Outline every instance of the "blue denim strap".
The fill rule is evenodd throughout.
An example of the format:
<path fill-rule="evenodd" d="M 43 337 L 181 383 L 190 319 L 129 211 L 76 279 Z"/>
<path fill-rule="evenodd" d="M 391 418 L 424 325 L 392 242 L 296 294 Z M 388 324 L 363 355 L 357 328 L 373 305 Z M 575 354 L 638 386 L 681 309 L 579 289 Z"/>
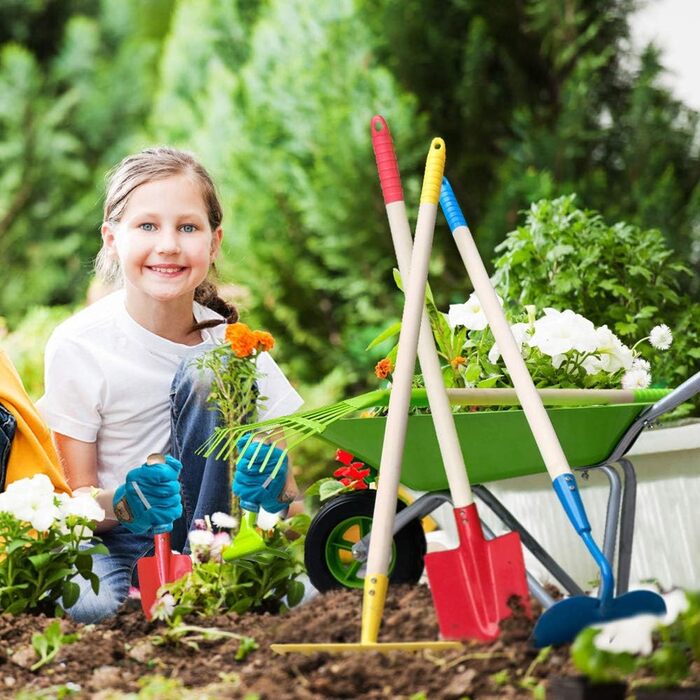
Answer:
<path fill-rule="evenodd" d="M 0 406 L 0 492 L 5 490 L 8 464 L 12 442 L 14 438 L 16 430 L 16 420 L 13 414 L 8 411 L 1 403 Z"/>

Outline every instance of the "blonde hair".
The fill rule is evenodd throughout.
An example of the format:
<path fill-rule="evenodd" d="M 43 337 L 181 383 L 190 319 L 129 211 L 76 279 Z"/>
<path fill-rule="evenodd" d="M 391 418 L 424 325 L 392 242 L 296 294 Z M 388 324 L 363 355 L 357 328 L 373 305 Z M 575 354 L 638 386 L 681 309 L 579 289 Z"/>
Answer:
<path fill-rule="evenodd" d="M 114 224 L 120 221 L 131 194 L 136 188 L 143 184 L 177 175 L 185 175 L 191 178 L 199 188 L 206 207 L 208 220 L 213 232 L 221 225 L 223 213 L 213 180 L 205 169 L 191 153 L 165 146 L 160 146 L 145 149 L 138 153 L 126 157 L 107 174 L 103 218 L 104 223 Z M 195 290 L 194 300 L 220 313 L 230 324 L 239 318 L 236 309 L 220 298 L 213 282 L 208 277 Z M 103 245 L 96 258 L 95 267 L 98 278 L 112 286 L 122 280 L 119 263 Z M 197 329 L 216 325 L 217 320 L 196 325 Z"/>

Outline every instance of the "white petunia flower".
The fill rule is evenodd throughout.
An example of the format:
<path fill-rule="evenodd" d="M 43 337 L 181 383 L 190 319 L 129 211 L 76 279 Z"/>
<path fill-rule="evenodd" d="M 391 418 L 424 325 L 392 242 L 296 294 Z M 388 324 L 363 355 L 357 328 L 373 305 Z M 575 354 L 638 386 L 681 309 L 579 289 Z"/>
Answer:
<path fill-rule="evenodd" d="M 599 371 L 604 371 L 608 373 L 614 373 L 621 369 L 627 370 L 632 368 L 634 357 L 632 350 L 623 344 L 617 336 L 605 325 L 596 329 L 595 333 L 596 337 L 596 346 L 595 351 L 599 356 Z M 586 361 L 583 366 L 586 367 Z M 592 374 L 596 372 L 588 372 Z"/>
<path fill-rule="evenodd" d="M 475 291 L 464 304 L 454 304 L 450 305 L 447 317 L 449 326 L 453 329 L 458 326 L 463 326 L 470 330 L 481 330 L 485 329 L 488 323 L 480 302 Z M 498 297 L 499 303 L 503 304 L 501 297 Z"/>
<path fill-rule="evenodd" d="M 64 518 L 73 515 L 97 522 L 101 522 L 105 517 L 105 511 L 101 508 L 93 497 L 86 493 L 81 493 L 66 500 L 60 499 L 59 508 Z"/>
<path fill-rule="evenodd" d="M 666 613 L 661 615 L 643 614 L 594 626 L 601 630 L 594 640 L 594 645 L 601 650 L 617 653 L 625 652 L 635 654 L 649 655 L 653 650 L 653 642 L 652 635 L 654 630 L 661 625 L 667 626 L 672 624 L 680 614 L 688 609 L 689 602 L 684 591 L 680 589 L 676 589 L 668 593 L 661 595 L 666 605 Z M 643 585 L 631 587 L 635 590 L 650 590 L 658 593 L 657 587 Z"/>
<path fill-rule="evenodd" d="M 511 326 L 511 330 L 518 347 L 518 349 L 522 351 L 522 347 L 528 339 L 528 334 L 529 324 L 525 323 L 517 323 L 512 325 Z M 494 364 L 500 359 L 500 351 L 497 344 L 495 342 L 489 351 L 488 356 L 489 361 Z"/>
<path fill-rule="evenodd" d="M 216 526 L 223 529 L 231 529 L 235 528 L 238 524 L 237 519 L 228 514 L 221 512 L 215 512 L 211 517 L 211 522 Z"/>
<path fill-rule="evenodd" d="M 537 320 L 534 325 L 534 332 L 529 342 L 530 346 L 537 347 L 543 353 L 552 357 L 554 366 L 558 368 L 563 358 L 558 357 L 572 350 L 584 353 L 595 351 L 597 344 L 595 326 L 590 321 L 568 309 L 562 312 L 547 307 L 544 316 Z"/>
<path fill-rule="evenodd" d="M 56 506 L 40 508 L 35 510 L 25 512 L 20 519 L 29 522 L 34 530 L 38 532 L 45 532 L 51 528 L 55 523 L 60 514 Z"/>
<path fill-rule="evenodd" d="M 657 349 L 662 350 L 666 350 L 671 346 L 673 339 L 673 335 L 669 327 L 663 323 L 652 328 L 649 338 L 652 346 Z"/>
<path fill-rule="evenodd" d="M 643 389 L 648 387 L 651 383 L 651 377 L 649 373 L 642 369 L 630 369 L 622 377 L 621 385 L 623 389 Z"/>
<path fill-rule="evenodd" d="M 55 504 L 53 491 L 47 493 L 39 490 L 33 490 L 19 494 L 11 494 L 8 488 L 8 495 L 12 497 L 6 510 L 14 515 L 19 520 L 30 523 L 35 530 L 43 532 L 49 529 L 55 522 L 61 518 L 61 512 Z"/>
<path fill-rule="evenodd" d="M 18 496 L 21 499 L 27 498 L 31 496 L 43 494 L 54 494 L 54 487 L 48 476 L 44 474 L 36 474 L 36 475 L 17 480 L 8 485 L 5 492 L 11 500 Z"/>

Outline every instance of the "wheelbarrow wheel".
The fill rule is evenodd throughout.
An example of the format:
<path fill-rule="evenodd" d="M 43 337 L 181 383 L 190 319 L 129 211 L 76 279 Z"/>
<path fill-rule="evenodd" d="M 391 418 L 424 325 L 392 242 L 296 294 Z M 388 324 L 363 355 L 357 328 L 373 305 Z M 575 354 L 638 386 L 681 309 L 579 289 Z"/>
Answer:
<path fill-rule="evenodd" d="M 363 571 L 364 563 L 355 560 L 352 554 L 352 546 L 370 531 L 376 495 L 376 491 L 368 490 L 341 494 L 323 505 L 311 523 L 305 540 L 305 564 L 311 583 L 321 592 L 339 588 L 362 588 L 364 584 Z M 412 520 L 394 536 L 389 571 L 391 583 L 418 583 L 424 567 L 423 558 L 426 552 L 426 542 L 422 527 L 418 520 Z M 398 511 L 406 507 L 402 501 L 398 501 Z"/>

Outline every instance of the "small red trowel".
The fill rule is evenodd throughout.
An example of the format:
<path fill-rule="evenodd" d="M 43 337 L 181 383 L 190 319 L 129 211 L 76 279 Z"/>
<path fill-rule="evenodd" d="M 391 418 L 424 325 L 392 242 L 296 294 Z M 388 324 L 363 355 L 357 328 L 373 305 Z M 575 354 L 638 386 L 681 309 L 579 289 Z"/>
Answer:
<path fill-rule="evenodd" d="M 162 526 L 170 528 L 166 531 L 154 530 L 154 541 L 155 551 L 154 556 L 140 558 L 137 563 L 137 567 L 142 607 L 146 616 L 150 620 L 152 616 L 152 609 L 158 598 L 157 594 L 160 587 L 165 584 L 177 580 L 186 574 L 192 571 L 192 561 L 189 555 L 185 555 L 172 552 L 171 547 L 170 526 Z M 156 453 L 147 456 L 146 465 L 165 464 L 165 459 L 162 454 Z"/>

